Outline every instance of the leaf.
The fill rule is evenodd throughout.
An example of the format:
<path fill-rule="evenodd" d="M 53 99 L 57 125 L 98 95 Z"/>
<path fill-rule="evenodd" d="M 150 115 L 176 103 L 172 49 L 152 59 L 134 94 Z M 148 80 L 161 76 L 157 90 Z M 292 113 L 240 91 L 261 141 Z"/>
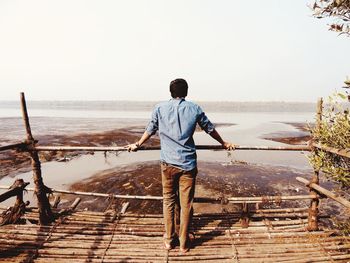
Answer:
<path fill-rule="evenodd" d="M 346 99 L 347 97 L 345 94 L 341 93 L 337 93 L 337 96 L 343 99 Z"/>

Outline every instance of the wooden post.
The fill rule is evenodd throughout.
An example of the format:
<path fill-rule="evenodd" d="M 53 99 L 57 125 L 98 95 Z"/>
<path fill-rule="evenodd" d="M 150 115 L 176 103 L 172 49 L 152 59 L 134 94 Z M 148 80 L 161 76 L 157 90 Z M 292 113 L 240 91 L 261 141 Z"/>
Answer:
<path fill-rule="evenodd" d="M 44 225 L 49 223 L 53 221 L 54 219 L 49 201 L 47 195 L 51 190 L 45 186 L 43 182 L 41 171 L 41 165 L 38 153 L 34 148 L 35 144 L 35 141 L 32 135 L 29 120 L 24 93 L 22 91 L 20 94 L 22 114 L 26 131 L 27 139 L 27 143 L 31 145 L 28 149 L 30 154 L 33 173 L 33 179 L 35 187 L 35 194 L 37 198 L 38 207 L 39 211 L 39 220 L 40 224 Z"/>
<path fill-rule="evenodd" d="M 241 226 L 243 228 L 248 228 L 249 226 L 249 220 L 250 222 L 249 215 L 249 207 L 248 203 L 244 203 L 246 202 L 242 203 L 242 208 L 240 220 Z"/>
<path fill-rule="evenodd" d="M 319 204 L 319 199 L 320 198 L 316 197 L 311 200 L 310 205 L 308 216 L 308 230 L 313 231 L 319 230 L 318 229 L 318 216 L 319 208 L 318 210 Z M 318 185 L 319 183 L 319 171 L 315 170 L 314 169 L 314 173 L 310 182 Z M 310 194 L 317 194 L 317 193 L 314 189 L 310 188 Z"/>
<path fill-rule="evenodd" d="M 2 225 L 16 223 L 20 221 L 22 216 L 25 212 L 25 208 L 29 203 L 30 202 L 24 203 L 23 200 L 23 192 L 25 188 L 29 183 L 28 182 L 24 182 L 23 179 L 16 179 L 12 186 L 10 187 L 8 191 L 0 195 L 0 202 L 1 202 L 13 196 L 17 196 L 14 206 L 8 209 L 7 212 L 0 217 L 0 226 Z"/>
<path fill-rule="evenodd" d="M 317 127 L 320 127 L 322 119 L 323 103 L 323 99 L 321 98 L 320 97 L 317 103 L 317 109 L 316 124 Z"/>
<path fill-rule="evenodd" d="M 23 195 L 23 191 L 28 184 L 29 186 L 29 183 L 26 183 L 22 180 L 24 179 L 16 179 L 14 183 L 9 187 L 8 188 L 9 190 L 2 194 L 0 194 L 0 202 L 2 202 L 14 196 L 17 196 L 22 197 L 22 198 L 18 198 L 22 200 L 23 200 Z"/>
<path fill-rule="evenodd" d="M 53 203 L 52 208 L 57 208 L 61 200 L 60 196 L 58 195 L 57 194 L 54 198 L 54 199 Z"/>
<path fill-rule="evenodd" d="M 73 211 L 73 210 L 77 209 L 76 208 L 79 204 L 81 200 L 81 198 L 79 197 L 77 198 L 76 198 L 69 208 L 69 209 Z"/>
<path fill-rule="evenodd" d="M 313 231 L 319 230 L 318 229 L 318 216 L 319 208 L 318 210 L 319 204 L 319 199 L 320 198 L 316 197 L 311 200 L 309 211 L 308 220 L 308 230 Z M 318 101 L 317 105 L 316 126 L 318 128 L 320 128 L 322 119 L 322 117 L 323 101 L 321 97 Z M 310 182 L 318 185 L 319 183 L 319 171 L 315 169 L 314 168 L 314 173 L 312 177 Z M 310 193 L 311 195 L 315 195 L 319 194 L 314 189 L 310 188 Z"/>

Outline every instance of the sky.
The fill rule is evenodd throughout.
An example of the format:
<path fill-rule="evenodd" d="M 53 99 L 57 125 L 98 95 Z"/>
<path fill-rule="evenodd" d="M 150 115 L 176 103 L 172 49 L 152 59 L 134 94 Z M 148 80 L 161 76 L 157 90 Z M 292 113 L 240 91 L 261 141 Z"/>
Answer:
<path fill-rule="evenodd" d="M 248 1 L 228 0 L 131 0 L 123 1 L 115 0 L 93 1 L 86 0 L 32 1 L 1 0 L 0 5 L 0 100 L 18 100 L 20 91 L 24 91 L 28 100 L 144 100 L 155 101 L 169 99 L 169 82 L 176 78 L 185 78 L 189 84 L 189 99 L 199 101 L 288 101 L 315 102 L 318 97 L 330 95 L 336 89 L 340 90 L 346 77 L 350 74 L 350 38 L 328 31 L 327 22 L 313 18 L 308 5 L 312 1 L 294 0 L 252 0 Z"/>

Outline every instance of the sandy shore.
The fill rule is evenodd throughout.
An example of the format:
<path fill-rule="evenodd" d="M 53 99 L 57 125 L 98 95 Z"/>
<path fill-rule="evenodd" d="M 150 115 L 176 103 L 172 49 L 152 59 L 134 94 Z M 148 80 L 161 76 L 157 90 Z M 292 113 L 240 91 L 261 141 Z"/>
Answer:
<path fill-rule="evenodd" d="M 300 185 L 294 178 L 298 176 L 306 176 L 305 174 L 283 167 L 277 167 L 235 163 L 199 162 L 199 171 L 196 184 L 196 196 L 201 197 L 259 196 L 274 195 L 292 195 L 306 193 L 306 188 L 302 189 Z M 148 195 L 161 196 L 162 192 L 160 166 L 158 161 L 143 163 L 135 163 L 131 165 L 119 167 L 99 172 L 94 176 L 72 185 L 71 190 L 78 191 L 111 193 L 126 195 Z M 131 200 L 129 211 L 147 213 L 162 213 L 161 202 L 155 201 Z M 104 210 L 108 205 L 108 200 L 105 198 L 96 198 L 94 199 L 89 197 L 82 200 L 80 207 L 92 210 Z M 220 212 L 223 206 L 219 205 L 195 204 L 195 208 L 197 212 Z M 237 209 L 232 205 L 226 205 L 224 209 L 231 210 Z M 281 205 L 290 207 L 297 204 L 292 202 Z M 118 200 L 118 206 L 124 201 Z"/>
<path fill-rule="evenodd" d="M 301 176 L 309 179 L 311 174 L 305 174 L 301 171 L 285 167 L 241 163 L 241 162 L 222 163 L 218 162 L 199 162 L 199 173 L 197 177 L 196 196 L 200 197 L 239 196 L 294 195 L 307 193 L 307 188 L 296 181 L 294 177 Z M 133 164 L 115 167 L 111 169 L 99 171 L 93 176 L 84 180 L 77 182 L 70 186 L 71 190 L 132 195 L 162 195 L 159 162 L 155 161 L 145 163 L 137 161 Z M 128 128 L 123 128 L 107 131 L 87 133 L 82 132 L 71 135 L 49 135 L 36 137 L 42 145 L 74 145 L 107 146 L 117 145 L 122 146 L 136 141 L 144 131 L 144 126 L 133 126 Z M 6 155 L 2 153 L 0 161 L 1 168 L 0 177 L 13 175 L 30 170 L 30 164 L 26 153 L 8 151 Z M 283 132 L 266 136 L 266 139 L 291 144 L 304 144 L 308 139 L 305 134 L 305 129 L 303 124 L 290 123 L 300 131 L 290 136 Z M 133 200 L 130 204 L 129 211 L 144 213 L 162 213 L 161 202 L 153 201 L 140 201 Z M 90 154 L 86 152 L 54 152 L 46 153 L 40 153 L 41 160 L 45 162 L 56 160 L 70 160 L 84 154 Z M 98 210 L 102 211 L 107 207 L 109 201 L 105 198 L 87 198 L 83 197 L 80 209 Z M 223 208 L 227 210 L 237 210 L 235 205 L 219 205 L 195 204 L 195 212 L 220 212 Z M 341 214 L 339 206 L 329 201 L 323 203 L 322 209 L 328 213 Z M 308 207 L 308 202 L 289 202 L 280 204 L 284 207 Z M 159 145 L 159 139 L 155 137 L 150 140 L 149 145 Z M 75 196 L 67 195 L 62 198 L 71 201 Z M 120 205 L 123 200 L 119 200 L 116 205 Z M 326 185 L 331 186 L 328 182 L 322 182 Z M 266 203 L 264 207 L 272 205 Z"/>
<path fill-rule="evenodd" d="M 308 194 L 308 188 L 294 180 L 298 176 L 306 178 L 310 178 L 310 174 L 284 167 L 236 163 L 200 162 L 198 165 L 199 171 L 196 182 L 196 197 L 213 197 L 266 196 L 270 195 L 277 196 L 285 195 L 287 196 Z M 70 189 L 76 191 L 111 193 L 125 195 L 146 195 L 161 196 L 162 192 L 160 168 L 158 161 L 143 163 L 136 163 L 102 171 L 89 178 L 71 185 Z M 320 211 L 322 215 L 326 215 L 341 222 L 348 219 L 348 213 L 344 207 L 329 199 L 321 200 Z M 162 213 L 162 203 L 159 201 L 129 200 L 130 205 L 128 209 L 129 212 L 145 214 L 148 213 Z M 241 206 L 232 204 L 218 204 L 194 203 L 194 209 L 195 213 L 212 213 L 226 211 L 241 211 Z M 111 204 L 109 198 L 101 198 L 83 197 L 79 208 L 96 211 L 103 211 Z M 309 201 L 303 201 L 285 201 L 278 204 L 266 202 L 259 205 L 260 208 L 284 208 L 309 207 Z M 328 218 L 323 218 L 320 223 L 325 226 L 331 226 L 334 222 Z M 329 189 L 333 187 L 331 183 L 321 178 L 321 185 Z M 116 199 L 113 204 L 119 209 L 126 200 Z M 66 195 L 67 200 L 67 204 L 71 203 L 76 196 Z M 250 204 L 249 208 L 255 210 L 255 204 Z"/>
<path fill-rule="evenodd" d="M 291 145 L 298 145 L 307 144 L 307 143 L 311 138 L 310 132 L 308 130 L 308 124 L 304 123 L 292 122 L 284 122 L 282 123 L 290 125 L 297 129 L 297 131 L 291 132 L 283 131 L 275 133 L 266 134 L 263 138 L 264 139 L 274 141 Z"/>
<path fill-rule="evenodd" d="M 140 138 L 144 131 L 144 126 L 131 126 L 127 127 L 110 130 L 87 132 L 76 132 L 72 134 L 64 135 L 60 135 L 56 134 L 36 136 L 35 139 L 39 141 L 39 145 L 61 145 L 82 146 L 80 145 L 89 146 L 124 146 L 128 144 L 136 142 Z M 1 168 L 0 173 L 0 179 L 6 176 L 13 176 L 13 175 L 30 171 L 30 159 L 28 153 L 15 151 L 8 151 L 0 153 L 0 164 Z M 83 154 L 89 154 L 89 152 L 62 152 L 56 151 L 54 152 L 40 152 L 40 159 L 42 162 L 57 161 L 67 161 L 77 157 Z M 159 145 L 159 139 L 157 136 L 153 136 L 144 146 L 150 146 Z M 232 126 L 232 123 L 215 123 L 216 127 Z M 196 132 L 202 132 L 201 128 L 197 126 Z"/>
<path fill-rule="evenodd" d="M 132 127 L 91 133 L 76 133 L 72 135 L 49 135 L 39 136 L 35 139 L 39 140 L 39 145 L 69 145 L 76 146 L 80 145 L 91 146 L 123 146 L 137 141 L 143 132 L 144 127 L 136 126 Z M 16 174 L 26 172 L 30 170 L 30 160 L 26 152 L 8 151 L 0 155 L 0 163 L 1 169 L 0 174 L 0 178 L 7 176 L 12 176 Z M 61 152 L 58 151 L 54 152 L 40 152 L 40 160 L 43 162 L 47 162 L 55 160 L 64 161 L 74 158 L 83 154 L 90 154 L 87 152 Z M 146 145 L 159 145 L 159 140 L 157 137 L 153 137 Z"/>

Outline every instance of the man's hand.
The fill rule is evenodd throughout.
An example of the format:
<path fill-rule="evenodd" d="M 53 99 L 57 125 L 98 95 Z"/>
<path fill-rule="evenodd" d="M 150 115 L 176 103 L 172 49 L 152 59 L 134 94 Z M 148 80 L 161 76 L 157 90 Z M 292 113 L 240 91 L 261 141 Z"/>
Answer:
<path fill-rule="evenodd" d="M 236 146 L 234 144 L 227 142 L 222 139 L 220 135 L 215 128 L 210 134 L 210 136 L 220 143 L 224 149 L 231 150 L 235 150 Z"/>
<path fill-rule="evenodd" d="M 123 148 L 127 149 L 128 152 L 133 151 L 135 152 L 136 151 L 140 149 L 141 145 L 143 145 L 152 135 L 150 134 L 146 131 L 145 131 L 141 138 L 136 142 L 137 143 L 127 145 Z"/>
<path fill-rule="evenodd" d="M 234 143 L 224 142 L 222 145 L 224 149 L 225 147 L 225 149 L 230 151 L 231 150 L 235 150 L 236 146 L 237 145 L 232 144 Z"/>
<path fill-rule="evenodd" d="M 141 146 L 137 143 L 133 143 L 135 144 L 130 144 L 124 147 L 126 148 L 128 152 L 132 152 L 130 151 L 136 152 L 140 147 Z"/>

